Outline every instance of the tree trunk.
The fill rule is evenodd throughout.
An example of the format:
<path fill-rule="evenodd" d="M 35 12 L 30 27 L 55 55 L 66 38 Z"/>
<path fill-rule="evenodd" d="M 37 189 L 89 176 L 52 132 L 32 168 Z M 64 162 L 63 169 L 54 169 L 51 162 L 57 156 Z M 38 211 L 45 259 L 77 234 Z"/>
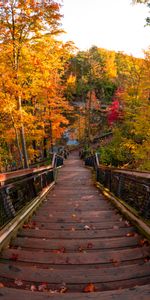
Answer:
<path fill-rule="evenodd" d="M 53 154 L 53 131 L 52 126 L 52 122 L 50 119 L 50 140 L 51 150 Z"/>
<path fill-rule="evenodd" d="M 20 95 L 18 100 L 19 105 L 20 117 L 21 121 L 20 134 L 21 142 L 22 146 L 22 150 L 24 159 L 24 168 L 29 168 L 28 158 L 26 144 L 24 129 L 24 127 L 22 119 L 22 108 L 21 103 L 21 99 Z"/>
<path fill-rule="evenodd" d="M 14 129 L 16 138 L 16 142 L 17 146 L 20 159 L 22 169 L 24 165 L 23 160 L 23 156 L 20 145 L 19 141 L 19 137 L 17 129 L 15 123 L 14 119 L 12 114 L 11 113 L 11 117 Z"/>
<path fill-rule="evenodd" d="M 44 137 L 43 142 L 43 158 L 47 158 L 47 150 L 46 152 L 47 139 L 48 138 Z"/>

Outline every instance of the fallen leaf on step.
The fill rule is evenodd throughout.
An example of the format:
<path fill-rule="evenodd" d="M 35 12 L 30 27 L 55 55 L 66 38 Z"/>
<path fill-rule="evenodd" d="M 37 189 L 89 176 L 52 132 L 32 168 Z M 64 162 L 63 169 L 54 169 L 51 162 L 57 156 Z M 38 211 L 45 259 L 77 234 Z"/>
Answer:
<path fill-rule="evenodd" d="M 58 293 L 58 290 L 51 290 L 50 288 L 49 292 L 50 294 L 54 294 Z"/>
<path fill-rule="evenodd" d="M 131 237 L 135 236 L 135 233 L 134 232 L 130 232 L 126 234 L 127 237 Z"/>
<path fill-rule="evenodd" d="M 94 284 L 92 283 L 88 283 L 87 285 L 83 290 L 83 292 L 87 292 L 85 293 L 91 292 L 95 292 L 96 290 L 96 288 Z"/>
<path fill-rule="evenodd" d="M 53 248 L 52 253 L 59 254 L 61 253 L 59 249 L 54 249 Z"/>
<path fill-rule="evenodd" d="M 75 228 L 71 228 L 71 232 L 72 230 L 73 232 L 77 230 Z"/>
<path fill-rule="evenodd" d="M 84 248 L 80 246 L 78 249 L 79 252 L 83 252 L 84 250 Z"/>
<path fill-rule="evenodd" d="M 114 266 L 116 267 L 120 265 L 120 261 L 116 259 L 112 259 L 109 261 L 113 263 L 113 267 Z"/>
<path fill-rule="evenodd" d="M 23 282 L 21 280 L 17 279 L 13 282 L 18 286 L 22 286 L 23 284 Z"/>
<path fill-rule="evenodd" d="M 0 282 L 0 288 L 3 288 L 4 286 L 4 284 Z"/>
<path fill-rule="evenodd" d="M 65 287 L 61 287 L 59 290 L 59 293 L 66 293 L 68 290 L 68 288 L 64 286 Z"/>
<path fill-rule="evenodd" d="M 37 289 L 35 285 L 31 285 L 30 289 L 32 292 L 37 291 Z"/>
<path fill-rule="evenodd" d="M 149 246 L 149 241 L 146 239 L 142 239 L 140 240 L 139 240 L 138 244 L 141 246 Z"/>
<path fill-rule="evenodd" d="M 86 230 L 90 230 L 90 227 L 87 225 L 85 225 L 84 228 Z"/>
<path fill-rule="evenodd" d="M 93 248 L 93 244 L 92 243 L 88 243 L 87 245 L 87 249 L 92 249 Z"/>
<path fill-rule="evenodd" d="M 44 292 L 42 291 L 47 291 L 47 283 L 43 283 L 39 285 L 38 288 L 39 291 Z"/>
<path fill-rule="evenodd" d="M 132 225 L 130 224 L 129 221 L 126 220 L 125 223 L 126 226 L 129 227 Z"/>

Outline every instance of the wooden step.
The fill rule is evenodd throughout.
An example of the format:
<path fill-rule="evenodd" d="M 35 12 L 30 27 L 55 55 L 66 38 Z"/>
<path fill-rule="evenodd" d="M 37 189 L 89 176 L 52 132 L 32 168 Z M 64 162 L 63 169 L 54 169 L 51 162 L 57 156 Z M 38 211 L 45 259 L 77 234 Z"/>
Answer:
<path fill-rule="evenodd" d="M 133 236 L 137 233 L 136 232 L 134 227 L 127 228 L 114 229 L 98 230 L 94 230 L 68 231 L 66 236 L 66 231 L 62 230 L 55 230 L 38 229 L 38 227 L 35 229 L 25 229 L 21 230 L 18 234 L 18 236 L 42 238 L 49 239 L 66 239 L 64 238 L 71 239 L 89 239 L 100 238 L 117 237 L 126 236 L 130 235 Z"/>
<path fill-rule="evenodd" d="M 67 239 L 62 239 L 64 240 L 56 239 L 47 239 L 25 237 L 18 237 L 12 242 L 12 246 L 14 246 L 23 248 L 44 249 L 42 250 L 60 249 L 63 247 L 69 251 L 77 251 L 80 247 L 84 249 L 114 249 L 129 248 L 133 248 L 137 247 L 140 241 L 140 237 L 131 237 L 133 238 L 125 237 L 110 238 L 94 239 L 83 239 L 71 239 L 73 240 Z"/>
<path fill-rule="evenodd" d="M 0 269 L 1 277 L 11 279 L 16 279 L 30 282 L 41 283 L 39 282 L 55 283 L 59 284 L 64 282 L 67 284 L 86 284 L 90 282 L 95 283 L 106 283 L 106 281 L 109 286 L 109 282 L 118 282 L 118 286 L 120 281 L 143 278 L 146 277 L 150 277 L 150 262 L 143 263 L 144 264 L 134 265 L 134 267 L 129 265 L 118 267 L 106 268 L 88 269 L 85 273 L 84 266 L 82 271 L 76 270 L 73 265 L 72 270 L 67 270 L 67 268 L 62 270 L 56 269 L 54 268 L 46 269 L 23 266 L 17 266 L 11 265 L 11 263 L 7 264 L 3 263 L 0 263 Z"/>
<path fill-rule="evenodd" d="M 69 291 L 63 294 L 56 290 L 56 291 L 53 290 L 45 292 L 40 292 L 36 291 L 34 292 L 12 288 L 1 288 L 0 293 L 2 300 L 15 300 L 19 299 L 24 300 L 47 300 L 51 299 L 58 300 L 88 300 L 86 299 L 93 300 L 145 300 L 149 300 L 150 298 L 150 284 L 146 284 L 148 285 L 140 286 L 136 286 L 132 288 L 122 289 L 118 289 L 110 291 L 85 293 L 84 292 L 78 293 L 69 293 Z M 29 289 L 31 288 L 30 286 Z"/>
<path fill-rule="evenodd" d="M 87 253 L 87 249 L 81 247 L 77 250 L 78 252 L 69 253 L 65 253 L 66 249 L 63 247 L 59 249 L 46 252 L 41 251 L 43 250 L 37 252 L 36 250 L 29 251 L 21 249 L 8 249 L 4 251 L 1 256 L 1 259 L 13 260 L 13 257 L 16 256 L 18 261 L 29 262 L 40 264 L 50 264 L 57 265 L 62 264 L 81 265 L 88 264 L 86 265 L 95 264 L 106 264 L 111 262 L 118 265 L 122 261 L 126 261 L 139 259 L 143 259 L 150 255 L 150 247 L 142 247 L 131 249 L 111 250 L 101 250 L 94 252 L 91 251 Z"/>

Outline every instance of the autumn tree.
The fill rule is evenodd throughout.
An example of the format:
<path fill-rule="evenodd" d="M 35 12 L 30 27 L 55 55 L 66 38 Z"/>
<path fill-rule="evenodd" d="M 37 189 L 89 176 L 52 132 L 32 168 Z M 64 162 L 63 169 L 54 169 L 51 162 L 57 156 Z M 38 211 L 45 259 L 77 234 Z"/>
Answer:
<path fill-rule="evenodd" d="M 26 1 L 22 0 L 7 0 L 5 1 L 1 1 L 0 12 L 0 35 L 1 45 L 3 53 L 7 54 L 6 64 L 8 64 L 13 86 L 15 90 L 12 96 L 11 101 L 14 97 L 14 106 L 16 106 L 18 111 L 18 118 L 20 126 L 19 131 L 19 136 L 20 136 L 24 161 L 24 166 L 28 168 L 28 160 L 26 146 L 26 142 L 24 132 L 23 114 L 22 105 L 23 98 L 24 82 L 22 85 L 21 70 L 21 64 L 24 59 L 23 50 L 25 46 L 28 47 L 33 43 L 36 38 L 40 38 L 44 34 L 51 35 L 55 35 L 60 31 L 59 29 L 61 16 L 60 11 L 60 4 L 52 0 L 50 1 L 37 1 L 31 0 Z M 5 93 L 4 88 L 3 91 Z"/>
<path fill-rule="evenodd" d="M 99 48 L 94 46 L 87 51 L 79 51 L 75 56 L 71 58 L 70 63 L 70 72 L 68 73 L 67 82 L 68 83 L 67 88 L 66 94 L 69 98 L 72 103 L 76 103 L 79 107 L 79 116 L 82 114 L 85 118 L 85 122 L 80 122 L 84 127 L 86 131 L 82 130 L 80 125 L 80 132 L 84 133 L 84 138 L 89 142 L 93 139 L 97 130 L 97 134 L 100 134 L 101 128 L 101 121 L 100 110 L 100 105 L 110 103 L 113 94 L 116 88 L 115 78 L 116 78 L 115 52 Z M 93 104 L 96 100 L 97 104 L 97 109 L 93 108 Z"/>

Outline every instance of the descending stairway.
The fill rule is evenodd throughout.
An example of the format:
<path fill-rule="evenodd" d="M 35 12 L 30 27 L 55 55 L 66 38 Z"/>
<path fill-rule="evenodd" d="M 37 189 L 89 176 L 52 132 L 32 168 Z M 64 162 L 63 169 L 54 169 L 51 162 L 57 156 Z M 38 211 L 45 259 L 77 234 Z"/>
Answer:
<path fill-rule="evenodd" d="M 83 162 L 79 160 L 77 153 L 73 153 L 65 163 L 64 167 L 60 170 L 56 186 L 53 190 L 49 192 L 43 203 L 29 223 L 25 224 L 16 237 L 11 243 L 9 247 L 2 252 L 0 262 L 0 299 L 5 300 L 42 300 L 51 298 L 55 300 L 62 299 L 74 300 L 97 299 L 109 300 L 110 299 L 150 299 L 150 246 L 147 240 L 140 236 L 132 225 L 119 214 L 116 210 L 94 185 L 92 178 L 91 171 L 83 166 Z"/>

